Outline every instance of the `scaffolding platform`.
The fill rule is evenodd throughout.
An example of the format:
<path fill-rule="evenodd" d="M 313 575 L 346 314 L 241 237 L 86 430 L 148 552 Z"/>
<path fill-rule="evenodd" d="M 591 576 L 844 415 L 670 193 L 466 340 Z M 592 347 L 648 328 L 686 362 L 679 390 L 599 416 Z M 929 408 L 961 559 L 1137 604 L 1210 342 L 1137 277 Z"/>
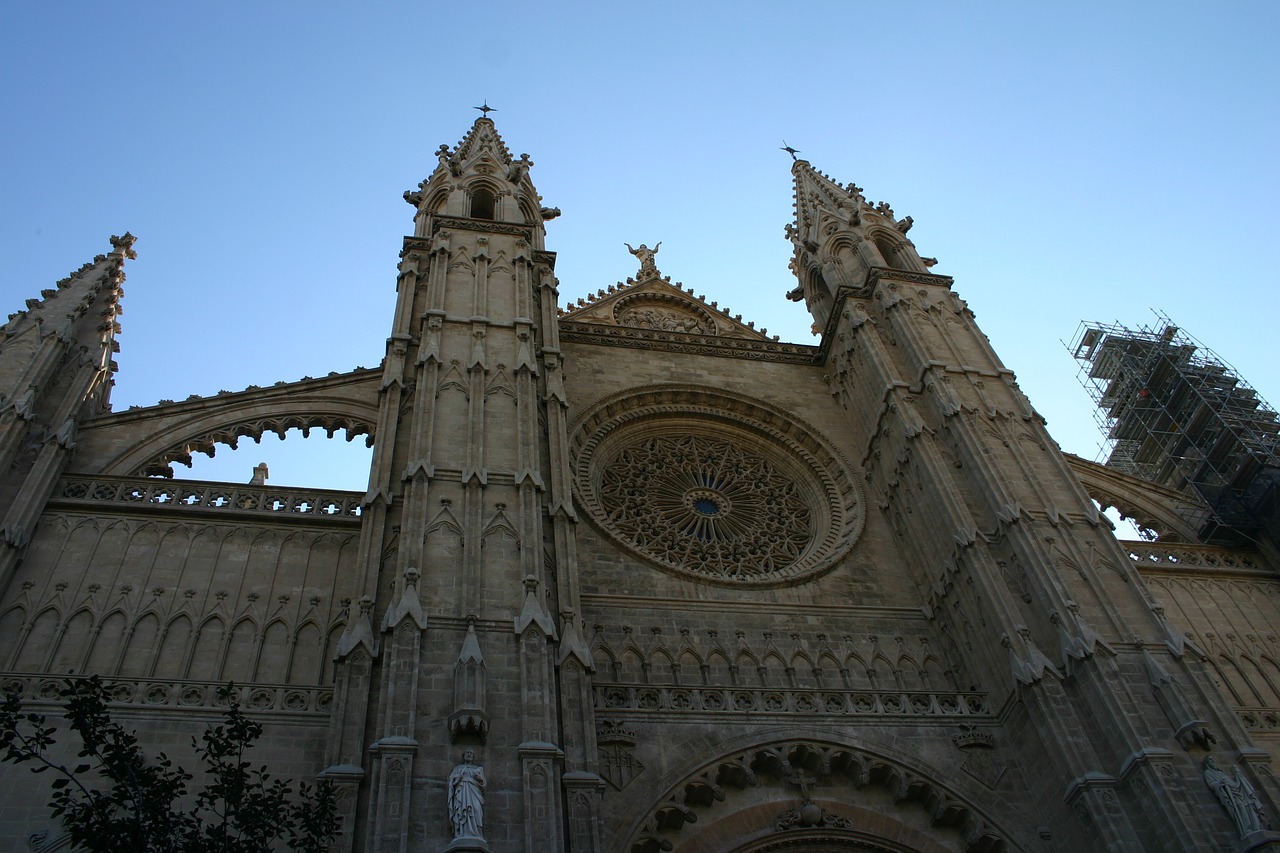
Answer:
<path fill-rule="evenodd" d="M 1209 510 L 1196 522 L 1204 541 L 1237 545 L 1263 532 L 1280 544 L 1280 422 L 1275 411 L 1227 363 L 1160 313 L 1156 325 L 1131 327 L 1118 324 L 1082 323 L 1067 348 L 1080 365 L 1079 380 L 1096 404 L 1095 417 L 1107 438 L 1106 466 L 1197 496 Z"/>

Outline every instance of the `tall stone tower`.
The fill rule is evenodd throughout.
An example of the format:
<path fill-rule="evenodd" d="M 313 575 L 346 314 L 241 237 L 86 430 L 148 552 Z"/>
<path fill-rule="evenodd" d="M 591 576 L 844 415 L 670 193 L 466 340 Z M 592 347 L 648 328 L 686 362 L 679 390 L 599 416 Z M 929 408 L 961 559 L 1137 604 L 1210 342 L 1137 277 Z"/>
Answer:
<path fill-rule="evenodd" d="M 436 171 L 405 199 L 416 207 L 414 236 L 404 240 L 394 323 L 382 370 L 377 437 L 357 567 L 362 595 L 340 641 L 328 776 L 345 788 L 362 815 L 347 826 L 366 835 L 359 849 L 399 852 L 450 839 L 422 819 L 422 803 L 448 800 L 442 781 L 470 748 L 491 779 L 485 802 L 485 837 L 499 848 L 600 850 L 596 819 L 601 783 L 592 771 L 594 746 L 589 687 L 590 659 L 576 633 L 573 512 L 567 472 L 566 407 L 556 329 L 555 257 L 544 249 L 544 219 L 550 217 L 530 180 L 528 155 L 513 159 L 488 117 L 481 117 L 455 149 L 442 146 Z M 478 837 L 459 842 L 455 849 L 488 849 Z"/>
<path fill-rule="evenodd" d="M 818 345 L 781 342 L 660 272 L 661 243 L 634 248 L 636 275 L 562 308 L 543 224 L 559 212 L 540 205 L 527 156 L 513 157 L 485 115 L 406 199 L 416 211 L 399 263 L 396 309 L 381 368 L 114 413 L 105 404 L 125 242 L 10 324 L 0 340 L 0 451 L 10 470 L 0 582 L 1 685 L 44 707 L 58 673 L 100 673 L 113 682 L 117 709 L 151 745 L 172 751 L 216 714 L 216 685 L 234 679 L 244 704 L 265 721 L 273 772 L 333 781 L 345 820 L 337 849 L 354 853 L 570 851 L 574 853 L 764 853 L 768 851 L 1170 851 L 1275 849 L 1278 790 L 1268 749 L 1280 735 L 1280 585 L 1271 553 L 1201 543 L 1170 491 L 1061 453 L 961 299 L 907 238 L 913 221 L 796 161 L 792 300 L 805 302 L 822 337 Z M 369 435 L 375 450 L 366 493 L 167 480 L 172 464 L 219 443 L 296 427 Z M 10 784 L 8 842 L 43 832 L 56 840 L 38 791 Z M 1162 532 L 1159 542 L 1118 542 L 1092 499 L 1135 507 Z M 76 299 L 65 334 L 33 321 Z"/>
<path fill-rule="evenodd" d="M 1193 764 L 1167 747 L 1171 731 L 1188 747 L 1206 736 L 1202 721 L 1212 718 L 1215 735 L 1249 756 L 1252 748 L 1236 720 L 1211 709 L 1211 681 L 1164 619 L 1037 416 L 945 277 L 934 276 L 906 237 L 912 220 L 898 219 L 886 204 L 868 205 L 857 186 L 840 187 L 802 161 L 795 163 L 797 220 L 791 231 L 802 296 L 825 330 L 830 389 L 848 414 L 873 499 L 892 532 L 932 623 L 986 691 L 1016 699 L 1021 724 L 1005 730 L 1019 754 L 1042 756 L 1025 781 L 1034 801 L 1064 803 L 1077 819 L 1061 828 L 1073 849 L 1143 849 L 1141 839 L 1159 838 L 1162 849 L 1213 849 L 1217 844 Z"/>

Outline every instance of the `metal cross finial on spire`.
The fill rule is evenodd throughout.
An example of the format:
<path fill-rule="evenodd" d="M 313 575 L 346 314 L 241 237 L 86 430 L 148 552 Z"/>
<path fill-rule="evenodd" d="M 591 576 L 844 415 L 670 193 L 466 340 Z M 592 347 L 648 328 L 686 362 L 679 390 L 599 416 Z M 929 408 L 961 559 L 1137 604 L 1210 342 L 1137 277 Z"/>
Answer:
<path fill-rule="evenodd" d="M 481 106 L 474 107 L 474 109 L 480 110 L 486 119 L 489 112 L 497 111 L 496 109 L 489 106 L 486 99 Z"/>
<path fill-rule="evenodd" d="M 796 154 L 801 151 L 792 147 L 788 145 L 784 139 L 784 146 L 779 150 L 783 150 L 790 154 L 793 160 L 796 161 Z"/>

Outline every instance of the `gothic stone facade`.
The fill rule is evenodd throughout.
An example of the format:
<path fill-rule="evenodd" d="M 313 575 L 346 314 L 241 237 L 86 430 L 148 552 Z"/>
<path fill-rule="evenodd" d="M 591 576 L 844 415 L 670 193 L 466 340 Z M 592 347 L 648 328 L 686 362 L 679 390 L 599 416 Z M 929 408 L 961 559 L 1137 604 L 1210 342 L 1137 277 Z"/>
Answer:
<path fill-rule="evenodd" d="M 217 716 L 216 686 L 231 679 L 269 729 L 261 755 L 278 775 L 332 779 L 345 817 L 339 851 L 436 853 L 443 850 L 728 853 L 752 851 L 1166 851 L 1267 849 L 1280 798 L 1269 750 L 1280 735 L 1280 593 L 1273 552 L 1231 553 L 1197 544 L 1179 496 L 1062 454 L 946 277 L 932 274 L 890 209 L 796 161 L 793 299 L 805 302 L 822 334 L 818 347 L 778 342 L 669 281 L 644 245 L 635 279 L 560 308 L 554 266 L 527 157 L 513 158 L 485 116 L 412 193 L 414 233 L 404 241 L 389 345 L 381 368 L 116 413 L 108 405 L 124 261 L 133 256 L 131 236 L 28 304 L 0 332 L 0 668 L 0 683 L 44 709 L 60 674 L 99 672 L 111 680 L 118 711 L 150 744 L 182 759 L 191 735 Z M 171 481 L 170 465 L 215 444 L 297 427 L 367 434 L 375 449 L 367 493 Z M 0 833 L 11 850 L 57 846 L 41 788 L 7 767 Z M 455 830 L 447 780 L 464 763 L 487 779 L 481 809 Z M 1090 497 L 1118 506 L 1164 534 L 1157 543 L 1118 543 Z"/>

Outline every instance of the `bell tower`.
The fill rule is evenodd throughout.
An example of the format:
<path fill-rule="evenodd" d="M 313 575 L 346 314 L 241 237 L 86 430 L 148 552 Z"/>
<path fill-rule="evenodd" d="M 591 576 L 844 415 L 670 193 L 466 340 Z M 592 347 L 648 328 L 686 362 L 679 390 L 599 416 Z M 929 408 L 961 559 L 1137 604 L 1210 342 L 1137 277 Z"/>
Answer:
<path fill-rule="evenodd" d="M 1221 711 L 1205 667 L 1146 594 L 1133 565 L 1071 473 L 1061 452 L 945 276 L 934 275 L 907 236 L 912 217 L 898 218 L 887 203 L 871 204 L 854 184 L 841 186 L 802 159 L 793 164 L 796 218 L 787 228 L 799 285 L 788 298 L 804 301 L 823 335 L 829 391 L 845 410 L 867 479 L 869 504 L 885 518 L 911 571 L 926 614 L 984 692 L 1004 698 L 1022 754 L 1045 756 L 1042 772 L 1029 777 L 1055 839 L 1070 849 L 1195 850 L 1214 847 L 1217 810 L 1199 774 L 1208 747 L 1204 720 L 1222 747 L 1247 761 L 1256 751 L 1235 716 Z M 1252 783 L 1274 801 L 1273 780 L 1254 763 Z M 1145 713 L 1155 698 L 1163 718 Z"/>
<path fill-rule="evenodd" d="M 587 683 L 590 664 L 577 627 L 573 530 L 552 252 L 544 251 L 545 222 L 559 212 L 542 206 L 531 180 L 529 155 L 512 156 L 485 112 L 456 146 L 441 145 L 435 171 L 404 199 L 414 207 L 414 234 L 405 239 L 399 267 L 397 303 L 380 386 L 380 414 L 357 565 L 363 596 L 350 604 L 350 618 L 337 652 L 337 679 L 326 775 L 340 786 L 346 815 L 342 848 L 383 853 L 428 850 L 598 850 L 595 814 L 601 783 L 594 771 L 595 749 Z M 486 780 L 479 817 L 457 800 L 452 779 L 478 777 Z"/>

